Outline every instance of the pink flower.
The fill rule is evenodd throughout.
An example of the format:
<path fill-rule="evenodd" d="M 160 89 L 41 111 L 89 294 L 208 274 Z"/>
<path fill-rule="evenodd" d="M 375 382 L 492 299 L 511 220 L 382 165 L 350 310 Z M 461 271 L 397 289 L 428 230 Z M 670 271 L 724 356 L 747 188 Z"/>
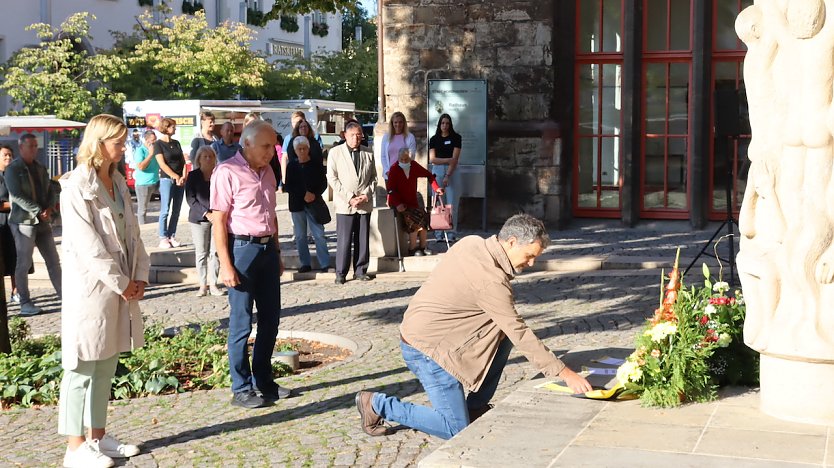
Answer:
<path fill-rule="evenodd" d="M 708 323 L 709 319 L 709 317 L 705 315 L 701 317 L 700 322 L 701 325 L 705 325 Z"/>
<path fill-rule="evenodd" d="M 653 349 L 651 352 L 651 356 L 655 358 L 659 358 L 661 353 L 660 354 L 660 350 L 656 349 Z"/>

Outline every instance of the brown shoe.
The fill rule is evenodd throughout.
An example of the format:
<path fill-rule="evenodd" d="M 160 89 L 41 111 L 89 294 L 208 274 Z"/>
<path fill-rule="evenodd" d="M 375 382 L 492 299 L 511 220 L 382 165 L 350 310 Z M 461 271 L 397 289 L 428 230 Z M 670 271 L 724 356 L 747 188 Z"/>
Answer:
<path fill-rule="evenodd" d="M 384 427 L 384 422 L 380 416 L 373 410 L 372 403 L 373 392 L 361 391 L 356 394 L 355 401 L 362 420 L 362 428 L 365 433 L 372 436 L 380 436 L 388 434 L 388 428 Z"/>

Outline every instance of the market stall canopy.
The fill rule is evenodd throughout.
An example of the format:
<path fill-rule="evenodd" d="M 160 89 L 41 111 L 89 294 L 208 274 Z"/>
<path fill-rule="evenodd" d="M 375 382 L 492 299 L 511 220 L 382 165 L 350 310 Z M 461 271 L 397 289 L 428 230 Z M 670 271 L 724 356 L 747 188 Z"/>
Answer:
<path fill-rule="evenodd" d="M 40 115 L 38 116 L 4 116 L 0 117 L 0 135 L 9 135 L 11 131 L 19 133 L 30 132 L 55 131 L 81 129 L 85 127 L 85 123 L 62 119 L 57 118 L 53 115 Z"/>

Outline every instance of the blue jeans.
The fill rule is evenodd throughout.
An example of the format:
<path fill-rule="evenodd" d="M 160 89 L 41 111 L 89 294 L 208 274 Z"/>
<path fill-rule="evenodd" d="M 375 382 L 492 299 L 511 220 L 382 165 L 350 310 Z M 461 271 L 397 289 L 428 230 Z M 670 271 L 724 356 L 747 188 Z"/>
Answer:
<path fill-rule="evenodd" d="M 400 344 L 404 361 L 410 370 L 415 374 L 428 395 L 431 407 L 402 402 L 398 398 L 375 392 L 372 401 L 373 410 L 384 419 L 448 440 L 470 424 L 469 410 L 485 407 L 493 397 L 513 344 L 506 336 L 501 342 L 483 383 L 477 392 L 471 392 L 466 398 L 462 384 L 429 357 L 404 342 Z"/>
<path fill-rule="evenodd" d="M 452 229 L 448 231 L 449 238 L 454 239 L 458 225 L 459 203 L 459 180 L 458 171 L 457 169 L 450 179 L 443 195 L 443 201 L 447 204 L 452 205 Z M 443 180 L 449 167 L 448 165 L 431 165 L 431 171 L 436 177 L 438 185 L 442 186 Z M 441 236 L 441 231 L 435 231 L 435 237 L 438 238 Z M 432 198 L 435 192 L 432 189 Z"/>
<path fill-rule="evenodd" d="M 182 204 L 184 193 L 184 187 L 176 185 L 172 178 L 161 178 L 159 184 L 159 190 L 161 202 L 159 217 L 159 238 L 170 238 L 175 237 L 180 210 Z"/>
<path fill-rule="evenodd" d="M 316 247 L 316 252 L 319 268 L 328 268 L 330 265 L 330 257 L 324 232 L 324 226 L 316 222 L 311 212 L 306 207 L 303 211 L 291 212 L 295 241 L 301 266 L 311 266 L 311 257 L 307 241 L 307 232 L 308 228 L 314 239 Z"/>
<path fill-rule="evenodd" d="M 274 243 L 259 244 L 230 239 L 229 244 L 232 261 L 240 281 L 239 285 L 229 290 L 230 317 L 229 324 L 228 351 L 232 381 L 232 391 L 235 393 L 252 390 L 254 386 L 263 389 L 271 389 L 274 385 L 271 360 L 276 340 L 281 311 L 279 254 Z M 247 340 L 251 334 L 253 303 L 257 305 L 258 315 L 258 332 L 256 336 L 250 366 Z"/>

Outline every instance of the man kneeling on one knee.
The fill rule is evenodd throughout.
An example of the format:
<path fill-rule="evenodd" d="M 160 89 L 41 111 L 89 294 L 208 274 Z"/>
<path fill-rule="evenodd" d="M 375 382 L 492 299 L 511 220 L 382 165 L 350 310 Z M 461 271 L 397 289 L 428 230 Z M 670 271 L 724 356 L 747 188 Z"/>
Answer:
<path fill-rule="evenodd" d="M 588 381 L 567 367 L 535 336 L 515 309 L 511 280 L 515 272 L 531 265 L 549 243 L 549 237 L 542 222 L 532 216 L 520 214 L 508 219 L 497 236 L 484 239 L 477 236 L 466 237 L 451 248 L 410 302 L 400 327 L 402 356 L 407 366 L 418 378 L 429 397 L 431 407 L 412 404 L 384 394 L 361 391 L 356 396 L 356 403 L 362 419 L 363 430 L 370 435 L 384 435 L 389 432 L 382 422 L 387 420 L 448 440 L 491 407 L 489 403 L 494 394 L 513 345 L 548 377 L 559 376 L 575 392 L 580 393 L 592 390 Z"/>

